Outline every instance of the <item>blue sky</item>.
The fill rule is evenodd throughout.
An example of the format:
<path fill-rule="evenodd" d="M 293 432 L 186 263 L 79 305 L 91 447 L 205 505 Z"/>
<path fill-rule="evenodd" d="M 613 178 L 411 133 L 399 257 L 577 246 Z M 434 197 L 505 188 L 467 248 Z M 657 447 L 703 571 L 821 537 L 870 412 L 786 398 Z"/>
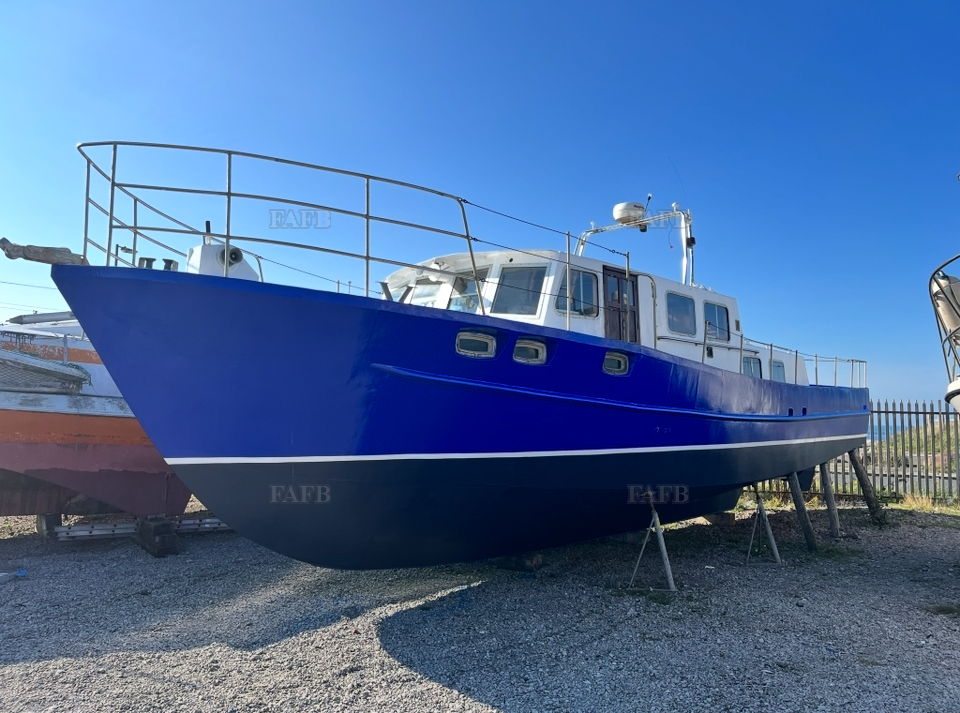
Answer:
<path fill-rule="evenodd" d="M 747 334 L 803 349 L 869 359 L 872 392 L 879 398 L 939 399 L 945 379 L 925 283 L 933 267 L 960 250 L 959 9 L 955 3 L 678 3 L 457 2 L 352 3 L 5 3 L 0 15 L 0 234 L 16 241 L 81 247 L 84 166 L 74 147 L 77 142 L 118 139 L 209 145 L 297 158 L 435 186 L 499 209 L 573 231 L 608 222 L 612 203 L 653 195 L 656 208 L 678 201 L 694 211 L 698 281 L 739 298 Z M 632 265 L 675 278 L 680 252 L 665 231 L 622 232 L 606 242 L 632 252 Z M 63 304 L 54 290 L 0 284 L 0 317 Z M 43 266 L 0 262 L 0 281 L 50 286 Z M 429 258 L 411 243 L 408 260 Z"/>

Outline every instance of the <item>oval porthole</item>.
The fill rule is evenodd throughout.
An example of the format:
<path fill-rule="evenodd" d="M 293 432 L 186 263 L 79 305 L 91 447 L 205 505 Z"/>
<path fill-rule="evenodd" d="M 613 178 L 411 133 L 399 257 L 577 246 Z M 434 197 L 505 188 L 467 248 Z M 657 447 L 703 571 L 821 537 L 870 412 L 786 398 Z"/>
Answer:
<path fill-rule="evenodd" d="M 603 370 L 607 373 L 615 375 L 622 375 L 627 373 L 629 365 L 629 361 L 626 355 L 614 352 L 607 352 L 604 358 L 603 366 Z"/>
<path fill-rule="evenodd" d="M 496 350 L 496 340 L 493 336 L 481 333 L 465 332 L 461 332 L 457 334 L 456 346 L 456 350 L 459 354 L 472 357 L 485 358 L 494 357 Z"/>
<path fill-rule="evenodd" d="M 546 360 L 546 346 L 543 342 L 527 339 L 518 339 L 515 345 L 513 356 L 514 360 L 521 363 L 530 364 L 544 364 Z"/>

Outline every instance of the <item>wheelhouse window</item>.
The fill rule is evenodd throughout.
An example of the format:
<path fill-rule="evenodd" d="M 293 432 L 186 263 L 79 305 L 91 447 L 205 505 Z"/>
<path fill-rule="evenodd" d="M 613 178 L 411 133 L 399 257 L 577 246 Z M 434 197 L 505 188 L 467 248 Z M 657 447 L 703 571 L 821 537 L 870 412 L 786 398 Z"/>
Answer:
<path fill-rule="evenodd" d="M 443 283 L 427 279 L 417 280 L 417 282 L 410 294 L 408 302 L 410 304 L 428 307 L 438 307 L 439 294 Z"/>
<path fill-rule="evenodd" d="M 505 267 L 501 269 L 497 291 L 490 312 L 524 315 L 533 315 L 537 314 L 544 279 L 546 272 L 546 266 L 529 266 L 525 267 Z"/>
<path fill-rule="evenodd" d="M 460 311 L 474 313 L 478 311 L 480 298 L 478 287 L 472 271 L 457 276 L 454 280 L 451 294 L 448 304 L 448 309 L 455 311 Z M 477 269 L 477 275 L 482 282 L 486 278 L 489 268 Z"/>
<path fill-rule="evenodd" d="M 570 303 L 570 310 L 571 314 L 588 317 L 594 317 L 599 314 L 598 299 L 598 279 L 595 273 L 579 270 L 571 269 L 570 273 L 573 286 Z M 556 300 L 556 309 L 565 313 L 567 309 L 567 299 L 566 268 L 561 268 L 562 282 Z"/>
<path fill-rule="evenodd" d="M 524 339 L 518 339 L 515 345 L 513 357 L 515 361 L 527 364 L 544 364 L 546 361 L 546 345 L 542 342 L 536 340 Z"/>
<path fill-rule="evenodd" d="M 771 362 L 771 372 L 770 377 L 772 381 L 786 383 L 786 379 L 785 366 L 783 361 L 775 361 L 777 360 Z"/>
<path fill-rule="evenodd" d="M 606 373 L 614 375 L 623 375 L 627 373 L 629 366 L 629 361 L 627 356 L 623 354 L 615 352 L 607 352 L 604 358 L 603 369 Z"/>
<path fill-rule="evenodd" d="M 672 292 L 668 292 L 666 296 L 668 321 L 668 328 L 673 332 L 690 335 L 696 335 L 697 327 L 695 301 L 690 297 Z"/>
<path fill-rule="evenodd" d="M 390 298 L 395 302 L 402 303 L 410 292 L 412 288 L 408 285 L 403 285 L 393 289 L 391 292 Z"/>
<path fill-rule="evenodd" d="M 742 372 L 743 374 L 757 378 L 762 378 L 761 360 L 757 357 L 744 356 L 743 359 L 743 367 Z"/>
<path fill-rule="evenodd" d="M 496 350 L 496 339 L 492 335 L 481 333 L 463 331 L 458 333 L 456 343 L 456 352 L 462 355 L 479 358 L 489 358 L 495 356 Z"/>
<path fill-rule="evenodd" d="M 730 341 L 729 318 L 728 307 L 710 302 L 704 302 L 704 317 L 706 324 L 706 333 L 707 337 L 719 340 Z"/>

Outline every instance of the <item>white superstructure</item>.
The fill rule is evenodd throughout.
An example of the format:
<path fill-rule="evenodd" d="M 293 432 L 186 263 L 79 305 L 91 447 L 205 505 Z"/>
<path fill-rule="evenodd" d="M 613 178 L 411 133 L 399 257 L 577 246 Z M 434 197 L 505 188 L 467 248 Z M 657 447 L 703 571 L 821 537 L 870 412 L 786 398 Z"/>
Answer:
<path fill-rule="evenodd" d="M 788 383 L 809 384 L 804 358 L 796 352 L 754 342 L 744 337 L 738 304 L 734 298 L 694 284 L 688 284 L 624 268 L 587 257 L 571 255 L 568 266 L 566 252 L 537 250 L 524 251 L 507 250 L 444 255 L 421 263 L 421 268 L 404 268 L 393 273 L 385 282 L 385 297 L 402 303 L 481 314 L 635 343 L 728 370 Z M 574 289 L 568 306 L 566 285 L 568 273 Z M 482 284 L 478 294 L 473 268 L 474 263 Z"/>

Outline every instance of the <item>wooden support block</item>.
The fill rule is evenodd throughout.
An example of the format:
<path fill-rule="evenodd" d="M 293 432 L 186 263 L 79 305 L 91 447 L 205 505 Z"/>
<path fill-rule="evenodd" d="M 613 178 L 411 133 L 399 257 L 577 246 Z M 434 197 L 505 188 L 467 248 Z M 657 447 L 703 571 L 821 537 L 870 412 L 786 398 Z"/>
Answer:
<path fill-rule="evenodd" d="M 794 472 L 788 476 L 788 480 L 790 487 L 791 495 L 799 523 L 805 539 L 808 551 L 815 552 L 817 549 L 817 545 L 814 532 L 806 508 L 799 482 L 798 475 Z"/>
<path fill-rule="evenodd" d="M 170 520 L 162 518 L 140 518 L 137 522 L 134 538 L 147 552 L 156 557 L 161 557 L 171 554 L 179 554 L 179 542 L 174 527 L 174 523 Z"/>
<path fill-rule="evenodd" d="M 39 535 L 52 538 L 56 536 L 56 528 L 62 525 L 62 514 L 38 514 L 36 517 L 36 530 Z"/>
<path fill-rule="evenodd" d="M 836 502 L 826 463 L 821 463 L 819 467 L 821 486 L 825 503 L 827 508 L 830 533 L 833 538 L 837 538 L 841 537 L 839 518 Z"/>
<path fill-rule="evenodd" d="M 852 450 L 847 453 L 854 470 L 861 490 L 868 507 L 871 516 L 876 524 L 882 526 L 886 524 L 886 513 L 882 508 L 878 500 L 874 489 L 857 454 L 856 450 Z"/>

